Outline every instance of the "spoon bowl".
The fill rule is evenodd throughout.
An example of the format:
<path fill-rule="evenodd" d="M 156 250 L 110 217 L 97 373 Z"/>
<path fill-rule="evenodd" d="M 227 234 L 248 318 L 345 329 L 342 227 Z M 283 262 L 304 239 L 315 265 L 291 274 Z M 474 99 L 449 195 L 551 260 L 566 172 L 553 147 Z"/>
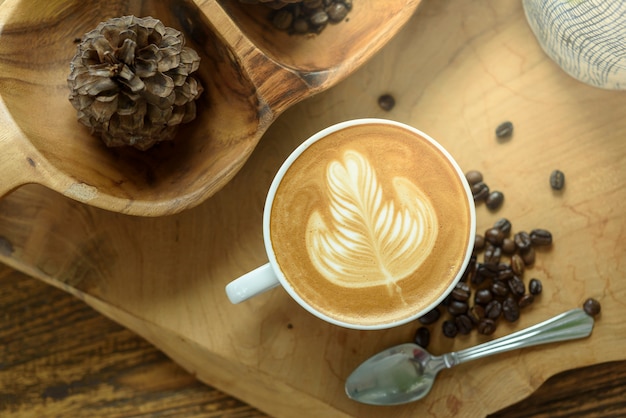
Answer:
<path fill-rule="evenodd" d="M 39 183 L 70 197 L 97 207 L 134 215 L 155 216 L 171 214 L 199 204 L 222 188 L 241 168 L 270 124 L 288 107 L 335 84 L 355 70 L 392 38 L 418 7 L 420 0 L 391 0 L 382 5 L 375 0 L 361 0 L 348 15 L 349 20 L 327 27 L 316 36 L 294 36 L 273 29 L 268 20 L 269 9 L 261 5 L 247 5 L 234 0 L 155 0 L 112 2 L 68 0 L 36 1 L 0 0 L 0 197 L 23 184 Z M 197 75 L 205 89 L 197 104 L 197 118 L 180 129 L 176 138 L 145 151 L 128 148 L 107 148 L 77 121 L 76 112 L 69 102 L 66 80 L 69 73 L 69 63 L 76 50 L 76 40 L 106 19 L 130 14 L 140 16 L 152 16 L 184 33 L 187 43 L 202 57 Z"/>
<path fill-rule="evenodd" d="M 594 320 L 581 309 L 573 309 L 536 325 L 489 342 L 467 349 L 438 356 L 434 356 L 418 345 L 410 343 L 399 345 L 380 352 L 358 366 L 348 378 L 345 385 L 346 394 L 350 398 L 362 403 L 376 405 L 397 405 L 416 401 L 425 397 L 430 392 L 438 372 L 464 362 L 515 349 L 554 342 L 587 337 L 592 331 Z"/>

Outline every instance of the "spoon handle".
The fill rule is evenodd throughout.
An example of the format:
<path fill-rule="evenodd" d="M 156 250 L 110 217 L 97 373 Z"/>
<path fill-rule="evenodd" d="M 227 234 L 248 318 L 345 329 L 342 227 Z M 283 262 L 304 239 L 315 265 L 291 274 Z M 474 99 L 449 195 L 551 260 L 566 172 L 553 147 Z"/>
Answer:
<path fill-rule="evenodd" d="M 523 348 L 546 343 L 582 338 L 587 336 L 591 333 L 595 319 L 588 315 L 581 309 L 572 309 L 543 322 L 492 341 L 488 342 L 466 349 L 451 353 L 448 358 L 452 357 L 450 366 L 491 355 L 508 351 L 519 348 Z"/>

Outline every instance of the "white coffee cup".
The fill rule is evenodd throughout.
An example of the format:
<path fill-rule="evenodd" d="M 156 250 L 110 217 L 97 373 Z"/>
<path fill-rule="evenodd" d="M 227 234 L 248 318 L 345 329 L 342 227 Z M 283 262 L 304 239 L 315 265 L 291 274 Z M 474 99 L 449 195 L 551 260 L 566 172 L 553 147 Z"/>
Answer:
<path fill-rule="evenodd" d="M 411 126 L 390 120 L 369 118 L 347 121 L 326 128 L 307 139 L 284 161 L 271 184 L 264 207 L 263 228 L 264 242 L 269 262 L 229 283 L 225 292 L 232 303 L 239 303 L 280 285 L 303 308 L 324 321 L 347 328 L 368 330 L 394 327 L 416 319 L 439 305 L 454 288 L 465 272 L 473 249 L 476 223 L 473 197 L 463 173 L 450 154 L 432 138 Z"/>

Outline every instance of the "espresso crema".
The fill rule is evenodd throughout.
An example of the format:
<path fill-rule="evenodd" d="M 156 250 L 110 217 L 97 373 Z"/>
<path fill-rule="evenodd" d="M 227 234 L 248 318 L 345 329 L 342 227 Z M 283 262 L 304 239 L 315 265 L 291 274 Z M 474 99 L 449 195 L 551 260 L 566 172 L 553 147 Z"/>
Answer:
<path fill-rule="evenodd" d="M 456 169 L 435 145 L 411 131 L 398 126 L 378 123 L 346 127 L 314 143 L 297 158 L 285 174 L 276 192 L 270 215 L 270 237 L 278 265 L 293 290 L 313 308 L 338 321 L 365 326 L 400 321 L 431 305 L 451 286 L 460 271 L 469 246 L 471 217 L 468 197 Z"/>

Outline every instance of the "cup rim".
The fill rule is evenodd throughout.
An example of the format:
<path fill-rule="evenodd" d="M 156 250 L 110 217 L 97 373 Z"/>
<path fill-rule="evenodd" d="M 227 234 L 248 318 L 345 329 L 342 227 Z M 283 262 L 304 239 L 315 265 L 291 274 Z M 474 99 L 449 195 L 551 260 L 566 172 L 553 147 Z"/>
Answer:
<path fill-rule="evenodd" d="M 387 329 L 402 325 L 417 319 L 442 303 L 461 279 L 469 263 L 472 254 L 476 231 L 476 217 L 475 206 L 472 193 L 462 170 L 451 154 L 438 142 L 422 131 L 410 125 L 393 120 L 380 118 L 358 118 L 337 123 L 327 127 L 315 133 L 301 143 L 283 162 L 274 177 L 268 191 L 264 207 L 263 218 L 263 235 L 264 243 L 269 262 L 281 285 L 294 300 L 302 307 L 315 316 L 329 323 L 346 328 L 360 330 L 378 330 Z M 330 134 L 348 127 L 366 124 L 381 124 L 399 127 L 410 131 L 428 141 L 439 150 L 451 164 L 461 182 L 467 199 L 470 219 L 468 241 L 461 267 L 457 275 L 443 293 L 425 308 L 408 316 L 394 321 L 381 324 L 358 324 L 342 321 L 327 315 L 315 309 L 295 291 L 279 267 L 270 237 L 270 216 L 275 194 L 285 174 L 301 154 L 312 145 Z"/>

